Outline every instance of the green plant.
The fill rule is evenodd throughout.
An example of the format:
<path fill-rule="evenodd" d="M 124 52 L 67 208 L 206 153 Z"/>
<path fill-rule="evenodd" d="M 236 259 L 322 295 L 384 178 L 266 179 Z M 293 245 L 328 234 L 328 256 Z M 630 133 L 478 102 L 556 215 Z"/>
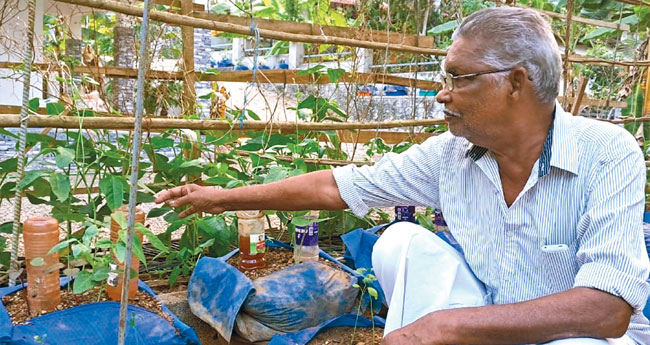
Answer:
<path fill-rule="evenodd" d="M 371 286 L 376 280 L 376 275 L 372 274 L 372 269 L 360 268 L 355 270 L 359 275 L 363 276 L 362 284 L 355 283 L 353 287 L 360 290 L 360 294 L 355 323 L 353 336 L 351 340 L 351 344 L 354 344 L 354 337 L 356 333 L 357 322 L 359 317 L 362 313 L 362 308 L 365 294 L 367 293 L 369 297 L 369 304 L 370 320 L 372 325 L 373 343 L 374 344 L 375 327 L 373 313 L 374 315 L 373 302 L 373 298 L 376 302 L 378 299 L 378 291 Z"/>

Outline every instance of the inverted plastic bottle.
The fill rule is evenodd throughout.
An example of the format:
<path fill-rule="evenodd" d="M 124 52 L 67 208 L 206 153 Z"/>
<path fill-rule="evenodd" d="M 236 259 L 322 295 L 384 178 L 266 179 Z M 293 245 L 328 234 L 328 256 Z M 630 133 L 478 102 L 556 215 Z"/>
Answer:
<path fill-rule="evenodd" d="M 263 212 L 258 210 L 253 210 L 249 211 L 237 211 L 239 240 L 240 269 L 245 270 L 250 270 L 265 267 L 265 240 Z"/>
<path fill-rule="evenodd" d="M 398 221 L 403 221 L 414 222 L 415 220 L 415 206 L 395 206 L 395 220 Z"/>
<path fill-rule="evenodd" d="M 24 222 L 23 227 L 23 232 L 28 283 L 27 290 L 27 299 L 30 311 L 33 315 L 53 311 L 60 302 L 60 289 L 59 270 L 53 267 L 59 262 L 58 252 L 46 255 L 52 247 L 58 243 L 59 235 L 59 224 L 56 219 L 49 217 L 33 217 Z M 43 261 L 42 265 L 32 265 L 31 260 L 42 257 Z"/>
<path fill-rule="evenodd" d="M 107 280 L 106 291 L 109 298 L 114 301 L 120 301 L 121 297 L 123 273 L 111 272 Z M 116 223 L 114 219 L 111 218 L 110 238 L 113 243 L 117 242 L 121 228 L 119 224 Z M 129 280 L 129 289 L 128 298 L 131 299 L 135 298 L 137 293 L 137 284 L 138 278 L 134 277 Z M 140 209 L 136 207 L 135 214 L 135 223 L 145 224 L 145 213 Z M 134 272 L 139 272 L 139 261 L 135 255 L 132 255 L 131 268 Z M 115 211 L 118 212 L 122 212 L 127 220 L 128 221 L 128 206 L 122 206 Z M 124 263 L 119 264 L 112 268 L 118 268 L 120 271 L 124 269 Z M 136 231 L 136 232 L 141 244 L 143 240 L 143 234 Z M 117 263 L 117 260 L 114 256 L 113 260 Z"/>
<path fill-rule="evenodd" d="M 434 225 L 435 223 L 436 232 L 444 231 L 448 231 L 449 230 L 446 222 L 442 213 L 442 211 L 436 209 L 434 213 L 434 219 L 435 217 Z"/>
<path fill-rule="evenodd" d="M 306 226 L 296 226 L 295 235 L 296 233 L 296 243 L 294 247 L 294 261 L 297 263 L 313 260 L 318 260 L 319 254 L 318 236 L 319 230 L 319 223 L 315 222 L 311 222 Z M 310 220 L 314 220 L 318 219 L 318 215 L 313 213 L 306 217 Z"/>

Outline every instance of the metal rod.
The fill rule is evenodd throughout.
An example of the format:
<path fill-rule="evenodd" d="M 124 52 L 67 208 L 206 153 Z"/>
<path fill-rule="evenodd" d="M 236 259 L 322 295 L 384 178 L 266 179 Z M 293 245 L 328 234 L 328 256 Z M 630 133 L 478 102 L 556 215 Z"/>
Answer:
<path fill-rule="evenodd" d="M 140 44 L 138 74 L 136 94 L 136 109 L 133 139 L 133 146 L 131 168 L 130 186 L 128 212 L 128 227 L 126 241 L 124 268 L 120 310 L 118 345 L 124 345 L 125 339 L 125 331 L 127 313 L 129 285 L 129 280 L 132 258 L 132 251 L 134 231 L 136 198 L 138 188 L 137 185 L 141 145 L 144 91 L 144 85 L 147 62 L 149 10 L 149 0 L 144 0 L 144 6 L 141 29 L 141 39 Z"/>
<path fill-rule="evenodd" d="M 28 113 L 29 95 L 31 87 L 31 76 L 34 28 L 35 8 L 35 0 L 29 0 L 28 11 L 28 24 L 26 28 L 26 35 L 24 57 L 23 84 L 22 104 L 20 118 L 19 146 L 18 153 L 17 169 L 18 181 L 22 180 L 24 175 L 26 148 L 26 139 L 29 115 Z M 19 269 L 18 262 L 18 251 L 20 238 L 19 231 L 22 201 L 22 193 L 17 187 L 14 199 L 14 214 L 11 240 L 12 239 L 8 286 L 15 286 Z"/>

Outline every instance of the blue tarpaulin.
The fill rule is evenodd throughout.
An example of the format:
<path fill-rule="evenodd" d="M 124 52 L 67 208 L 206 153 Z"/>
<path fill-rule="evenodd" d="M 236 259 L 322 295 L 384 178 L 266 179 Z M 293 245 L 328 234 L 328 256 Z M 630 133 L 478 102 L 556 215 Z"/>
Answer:
<path fill-rule="evenodd" d="M 310 341 L 320 332 L 329 328 L 342 327 L 373 327 L 373 322 L 364 317 L 353 314 L 345 314 L 329 320 L 317 326 L 308 328 L 297 332 L 277 335 L 272 338 L 268 345 L 301 345 L 306 344 Z M 373 319 L 374 323 L 374 327 L 383 328 L 385 324 L 385 320 L 376 316 Z M 383 329 L 376 330 L 383 333 Z"/>
<path fill-rule="evenodd" d="M 354 305 L 359 290 L 353 287 L 357 280 L 350 269 L 338 263 L 344 271 L 338 270 L 319 262 L 310 261 L 289 267 L 252 281 L 226 261 L 239 251 L 235 250 L 224 257 L 218 258 L 205 257 L 199 260 L 188 285 L 188 302 L 193 313 L 213 327 L 229 342 L 235 326 L 241 336 L 251 341 L 268 340 L 275 334 L 295 331 L 320 324 L 333 317 L 349 312 Z M 267 241 L 268 247 L 281 247 L 292 249 L 288 245 L 275 241 Z M 333 260 L 330 256 L 321 251 L 320 256 Z"/>
<path fill-rule="evenodd" d="M 14 345 L 41 344 L 56 344 L 113 345 L 118 343 L 119 317 L 120 303 L 111 301 L 92 303 L 50 313 L 30 319 L 28 324 L 14 326 L 6 309 L 2 305 L 0 311 L 0 344 Z M 132 305 L 128 305 L 125 344 L 158 344 L 162 345 L 201 344 L 194 330 L 179 319 L 166 307 L 162 305 L 162 310 L 172 317 L 174 326 L 154 312 Z M 0 288 L 0 297 L 11 294 L 26 287 L 26 285 Z M 145 283 L 138 281 L 138 288 L 155 297 L 155 294 Z M 61 286 L 65 287 L 69 281 L 67 277 L 61 279 Z"/>

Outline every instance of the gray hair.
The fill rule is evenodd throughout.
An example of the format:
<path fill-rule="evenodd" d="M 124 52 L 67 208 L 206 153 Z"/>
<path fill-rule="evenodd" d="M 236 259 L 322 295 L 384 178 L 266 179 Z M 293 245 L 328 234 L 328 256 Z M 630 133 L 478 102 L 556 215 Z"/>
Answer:
<path fill-rule="evenodd" d="M 515 67 L 525 67 L 532 80 L 537 97 L 540 102 L 547 103 L 554 102 L 559 93 L 559 84 L 562 68 L 560 52 L 549 23 L 543 16 L 534 10 L 509 7 L 505 7 L 483 9 L 468 16 L 455 31 L 452 38 L 465 37 L 477 42 L 484 42 L 477 47 L 477 52 L 482 58 L 483 63 L 496 69 L 505 69 Z"/>

